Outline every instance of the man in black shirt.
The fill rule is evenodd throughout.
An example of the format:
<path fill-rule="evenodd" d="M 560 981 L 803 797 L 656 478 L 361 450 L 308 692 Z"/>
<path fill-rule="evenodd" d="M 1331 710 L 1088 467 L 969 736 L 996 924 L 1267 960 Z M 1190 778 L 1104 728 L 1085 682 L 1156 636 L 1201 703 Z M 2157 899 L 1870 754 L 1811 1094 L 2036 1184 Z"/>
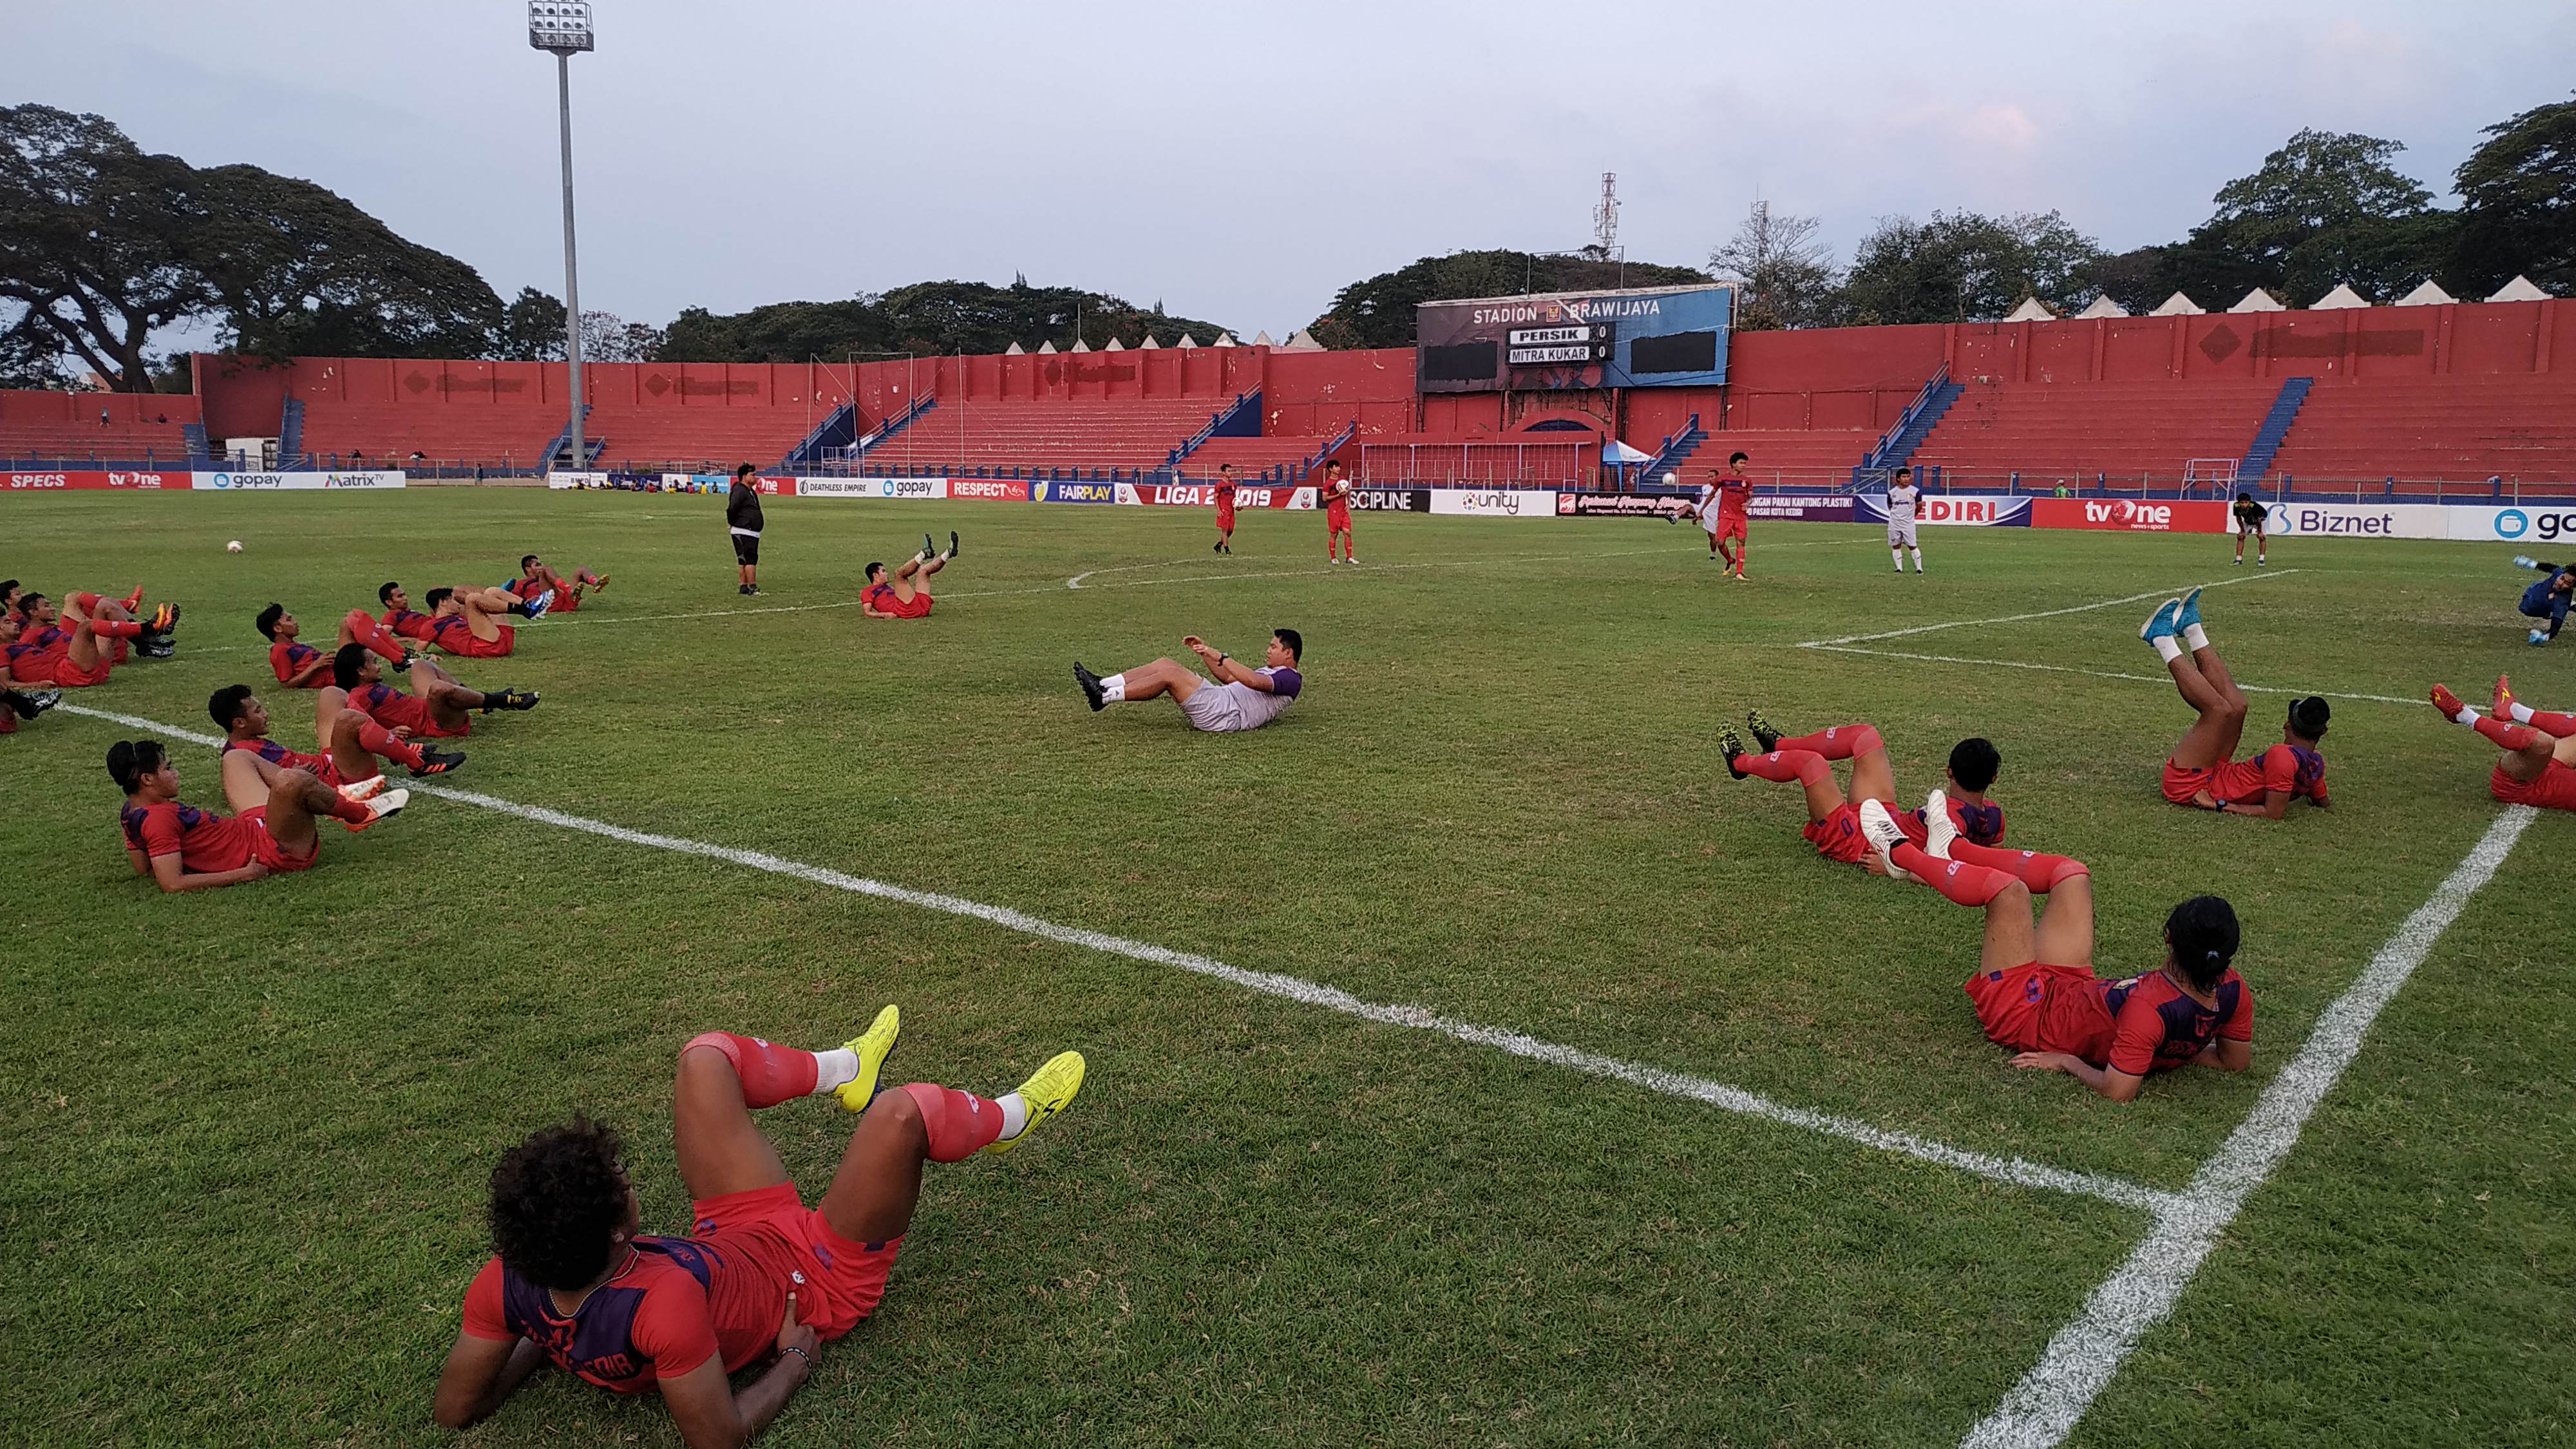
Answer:
<path fill-rule="evenodd" d="M 755 467 L 747 462 L 739 465 L 729 491 L 726 512 L 730 536 L 737 560 L 739 577 L 738 594 L 757 595 L 756 574 L 760 539 L 764 521 Z"/>

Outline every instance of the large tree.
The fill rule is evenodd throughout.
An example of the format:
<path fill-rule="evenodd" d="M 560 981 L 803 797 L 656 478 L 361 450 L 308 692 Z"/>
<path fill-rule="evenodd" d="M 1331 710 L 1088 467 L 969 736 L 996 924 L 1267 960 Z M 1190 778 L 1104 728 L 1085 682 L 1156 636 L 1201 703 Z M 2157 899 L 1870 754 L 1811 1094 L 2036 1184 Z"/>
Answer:
<path fill-rule="evenodd" d="M 1744 282 L 1743 303 L 1733 325 L 1739 331 L 1832 326 L 1842 318 L 1841 277 L 1829 248 L 1816 238 L 1822 224 L 1816 218 L 1774 213 L 1767 201 L 1756 201 L 1732 239 L 1711 252 L 1710 265 L 1719 275 Z"/>
<path fill-rule="evenodd" d="M 1416 333 L 1415 306 L 1422 302 L 1493 296 L 1689 284 L 1714 280 L 1708 273 L 1692 268 L 1594 259 L 1576 255 L 1541 255 L 1509 250 L 1484 250 L 1422 258 L 1402 268 L 1349 284 L 1338 292 L 1330 309 L 1310 326 L 1316 339 L 1329 348 L 1385 348 L 1413 346 Z"/>
<path fill-rule="evenodd" d="M 778 361 L 837 360 L 851 355 L 996 353 L 1016 344 L 1031 350 L 1051 341 L 1060 352 L 1080 341 L 1097 350 L 1113 339 L 1132 349 L 1150 335 L 1168 347 L 1186 332 L 1205 344 L 1226 330 L 1217 324 L 1138 307 L 1117 297 L 1070 288 L 1035 287 L 1018 278 L 1008 287 L 956 281 L 918 283 L 843 301 L 776 303 L 737 314 L 715 314 L 703 308 L 686 308 L 664 333 L 657 356 L 666 361 Z"/>
<path fill-rule="evenodd" d="M 2374 301 L 2389 301 L 2443 266 L 2454 215 L 2432 210 L 2429 190 L 2391 165 L 2403 144 L 2369 136 L 2304 129 L 2266 157 L 2256 172 L 2225 184 L 2214 197 L 2217 210 L 2174 254 L 2174 280 L 2206 305 L 2225 305 L 2251 286 L 2268 286 L 2298 306 L 2310 302 L 2342 283 Z"/>
<path fill-rule="evenodd" d="M 2102 259 L 2102 249 L 2053 212 L 1991 217 L 1972 212 L 1935 212 L 1924 223 L 1905 216 L 1882 217 L 1860 244 L 1843 288 L 1843 301 L 1855 322 L 1890 324 L 1993 320 L 2003 316 L 2032 296 L 2062 311 L 2083 306 L 2087 270 Z"/>
<path fill-rule="evenodd" d="M 30 104 L 0 108 L 0 336 L 0 359 L 47 353 L 75 358 L 119 390 L 150 390 L 156 359 L 149 353 L 156 333 L 175 325 L 215 322 L 240 349 L 268 354 L 482 356 L 489 350 L 503 310 L 488 286 L 464 263 L 400 238 L 376 219 L 325 188 L 245 165 L 198 170 L 174 156 L 147 154 L 104 118 Z"/>
<path fill-rule="evenodd" d="M 2466 203 L 2454 251 L 2456 279 L 2474 295 L 2483 296 L 2519 273 L 2559 296 L 2576 295 L 2576 100 L 2537 107 L 2484 129 L 2489 138 L 2454 172 L 2454 187 Z"/>
<path fill-rule="evenodd" d="M 494 354 L 501 359 L 531 361 L 561 361 L 565 357 L 568 314 L 564 302 L 534 287 L 526 287 L 504 308 Z"/>

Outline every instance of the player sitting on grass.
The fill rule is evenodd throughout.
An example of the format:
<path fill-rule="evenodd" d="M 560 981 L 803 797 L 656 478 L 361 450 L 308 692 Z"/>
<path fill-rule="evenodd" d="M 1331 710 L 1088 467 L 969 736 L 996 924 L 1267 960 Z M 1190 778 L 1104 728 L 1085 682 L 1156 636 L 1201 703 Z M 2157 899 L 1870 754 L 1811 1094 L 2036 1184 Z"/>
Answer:
<path fill-rule="evenodd" d="M 2540 571 L 2546 576 L 2525 589 L 2519 601 L 2519 612 L 2529 618 L 2546 621 L 2545 627 L 2534 625 L 2526 641 L 2533 646 L 2544 645 L 2554 639 L 2567 620 L 2572 602 L 2576 602 L 2576 565 L 2567 567 L 2518 555 L 2513 561 L 2517 566 Z"/>
<path fill-rule="evenodd" d="M 67 629 L 58 611 L 43 595 L 27 594 L 27 612 L 21 617 L 0 618 L 0 649 L 6 652 L 8 678 L 17 683 L 73 688 L 105 684 L 114 668 L 108 640 L 98 632 L 103 628 L 117 628 L 116 624 L 86 619 L 73 620 Z"/>
<path fill-rule="evenodd" d="M 1194 729 L 1211 732 L 1236 732 L 1256 729 L 1276 719 L 1302 692 L 1302 677 L 1297 667 L 1302 651 L 1302 637 L 1295 629 L 1277 629 L 1267 643 L 1264 667 L 1250 669 L 1192 635 L 1182 642 L 1205 663 L 1214 682 L 1167 657 L 1105 678 L 1092 673 L 1076 660 L 1073 675 L 1094 712 L 1114 703 L 1142 701 L 1169 694 Z"/>
<path fill-rule="evenodd" d="M 2536 711 L 2515 700 L 2506 677 L 2500 675 L 2495 683 L 2489 716 L 2481 716 L 2443 685 L 2432 686 L 2431 700 L 2445 717 L 2475 730 L 2505 752 L 2489 777 L 2490 794 L 2499 801 L 2576 812 L 2576 714 Z"/>
<path fill-rule="evenodd" d="M 501 586 L 529 604 L 534 614 L 550 612 L 578 612 L 587 589 L 607 587 L 609 576 L 578 567 L 573 578 L 568 580 L 544 563 L 538 555 L 523 555 L 521 577 Z"/>
<path fill-rule="evenodd" d="M 542 611 L 504 589 L 444 588 L 432 589 L 425 598 L 431 615 L 430 643 L 456 656 L 477 658 L 506 657 L 514 651 L 515 629 L 498 621 L 514 615 L 535 619 Z"/>
<path fill-rule="evenodd" d="M 272 642 L 268 657 L 278 682 L 287 688 L 320 689 L 331 683 L 331 655 L 300 642 L 300 622 L 279 603 L 272 602 L 255 617 L 255 628 Z M 339 625 L 338 646 L 357 644 L 400 666 L 413 655 L 362 609 L 353 609 L 346 614 Z"/>
<path fill-rule="evenodd" d="M 22 721 L 31 721 L 61 701 L 61 690 L 24 691 L 12 688 L 0 688 L 0 734 L 14 734 Z M 11 625 L 0 621 L 0 633 L 4 633 Z"/>
<path fill-rule="evenodd" d="M 2197 607 L 2200 588 L 2162 605 L 2140 631 L 2163 658 L 2185 702 L 2197 710 L 2198 720 L 2183 733 L 2162 774 L 2165 797 L 2174 804 L 2281 820 L 2293 800 L 2304 797 L 2321 809 L 2329 805 L 2320 745 L 2330 720 L 2330 705 L 2314 695 L 2290 704 L 2281 742 L 2251 760 L 2232 761 L 2246 721 L 2247 702 L 2206 637 Z"/>
<path fill-rule="evenodd" d="M 378 756 L 405 765 L 414 778 L 444 774 L 465 764 L 463 753 L 435 751 L 408 742 L 357 709 L 340 708 L 324 722 L 320 737 L 326 753 L 310 754 L 291 750 L 266 737 L 272 721 L 266 709 L 248 685 L 235 684 L 216 691 L 208 701 L 209 716 L 226 732 L 225 752 L 247 750 L 274 764 L 309 771 L 332 787 L 382 776 Z"/>
<path fill-rule="evenodd" d="M 1839 726 L 1804 736 L 1783 738 L 1757 710 L 1745 717 L 1764 753 L 1746 754 L 1743 739 L 1729 724 L 1718 729 L 1719 746 L 1733 777 L 1799 783 L 1805 791 L 1810 817 L 1801 834 L 1827 859 L 1879 872 L 1883 863 L 1860 829 L 1860 807 L 1873 800 L 1892 805 L 1897 796 L 1882 736 L 1874 726 L 1864 723 Z M 2004 810 L 1985 796 L 2000 770 L 2000 753 L 1989 740 L 1971 737 L 1955 744 L 1945 771 L 1950 791 L 1943 796 L 1954 827 L 1979 846 L 1999 846 L 2005 834 Z M 1896 815 L 1919 844 L 1928 830 L 1921 810 Z M 1849 792 L 1838 790 L 1829 761 L 1852 760 Z"/>
<path fill-rule="evenodd" d="M 2239 1073 L 2251 1065 L 2252 1011 L 2250 993 L 2229 963 L 2239 947 L 2239 925 L 2230 904 L 2215 896 L 2195 896 L 2174 907 L 2165 926 L 2166 958 L 2156 971 L 2122 980 L 2094 975 L 2095 922 L 2089 871 L 2080 861 L 2036 852 L 1992 850 L 1955 837 L 1940 791 L 1924 807 L 1931 826 L 1924 845 L 1915 845 L 1881 801 L 1866 801 L 1861 808 L 1864 832 L 1885 857 L 1887 873 L 1929 885 L 1954 903 L 1981 908 L 1987 913 L 1978 971 L 1964 985 L 1988 1038 L 2016 1052 L 2011 1064 L 2018 1069 L 2065 1071 L 2111 1101 L 2129 1102 L 2153 1073 L 2196 1064 Z M 2049 894 L 2046 910 L 2034 922 L 2032 897 Z"/>
<path fill-rule="evenodd" d="M 510 689 L 486 693 L 464 687 L 432 660 L 416 659 L 409 672 L 412 695 L 383 683 L 380 661 L 360 645 L 347 645 L 332 658 L 333 681 L 317 700 L 317 739 L 327 748 L 332 747 L 340 713 L 358 711 L 389 731 L 407 738 L 463 737 L 471 733 L 471 712 L 533 709 L 541 701 L 538 692 Z"/>
<path fill-rule="evenodd" d="M 925 534 L 924 549 L 890 573 L 882 562 L 870 562 L 864 570 L 868 585 L 862 597 L 863 616 L 873 619 L 916 619 L 928 616 L 934 604 L 928 585 L 929 578 L 946 567 L 959 553 L 958 535 L 952 530 L 950 548 L 944 553 L 938 552 L 930 535 Z"/>
<path fill-rule="evenodd" d="M 489 1218 L 495 1252 L 467 1289 L 461 1328 L 438 1379 L 433 1417 L 458 1430 L 486 1418 L 544 1361 L 620 1394 L 658 1389 L 683 1439 L 692 1446 L 740 1445 L 761 1431 L 814 1372 L 822 1344 L 845 1335 L 876 1308 L 916 1206 L 925 1161 L 955 1163 L 979 1151 L 1005 1153 L 1072 1100 L 1083 1081 L 1084 1058 L 1062 1052 L 998 1102 L 926 1082 L 878 1092 L 878 1072 L 900 1029 L 897 1009 L 887 1006 L 866 1033 L 837 1050 L 812 1053 L 718 1031 L 696 1036 L 681 1048 L 672 1108 L 676 1168 L 692 1199 L 692 1237 L 643 1235 L 640 1207 L 616 1133 L 584 1118 L 537 1132 L 504 1155 L 492 1175 Z M 827 1093 L 861 1117 L 829 1186 L 810 1209 L 751 1114 L 797 1097 Z M 770 1366 L 736 1392 L 727 1377 L 765 1360 Z"/>
<path fill-rule="evenodd" d="M 108 770 L 127 797 L 120 817 L 126 848 L 136 873 L 152 877 L 164 893 L 194 890 L 254 881 L 272 872 L 306 870 L 318 857 L 318 819 L 335 817 L 355 832 L 405 807 L 408 791 L 382 789 L 382 776 L 335 790 L 305 770 L 283 768 L 246 751 L 226 751 L 221 767 L 226 794 L 237 814 L 228 817 L 177 802 L 180 778 L 164 747 L 151 740 L 111 745 L 107 757 Z"/>
<path fill-rule="evenodd" d="M 112 662 L 122 664 L 127 658 L 129 640 L 135 650 L 150 658 L 169 658 L 175 651 L 170 635 L 180 614 L 176 607 L 165 603 L 153 610 L 148 620 L 137 616 L 142 591 L 140 585 L 124 600 L 110 600 L 95 592 L 76 592 L 66 596 L 60 613 L 63 625 L 70 628 L 85 619 L 92 623 L 100 637 L 112 639 Z"/>
<path fill-rule="evenodd" d="M 429 615 L 412 609 L 407 593 L 397 582 L 388 581 L 379 588 L 379 603 L 386 610 L 379 621 L 380 630 L 388 634 L 426 644 L 434 638 L 434 621 Z"/>

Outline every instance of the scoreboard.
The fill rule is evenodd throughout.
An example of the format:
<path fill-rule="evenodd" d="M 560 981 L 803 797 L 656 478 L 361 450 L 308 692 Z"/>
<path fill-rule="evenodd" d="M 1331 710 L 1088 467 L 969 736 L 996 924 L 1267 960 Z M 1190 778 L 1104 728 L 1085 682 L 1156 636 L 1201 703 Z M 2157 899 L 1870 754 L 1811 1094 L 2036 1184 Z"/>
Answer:
<path fill-rule="evenodd" d="M 1425 393 L 1705 385 L 1722 384 L 1734 294 L 1731 286 L 1705 285 L 1432 302 L 1417 306 L 1417 386 Z"/>

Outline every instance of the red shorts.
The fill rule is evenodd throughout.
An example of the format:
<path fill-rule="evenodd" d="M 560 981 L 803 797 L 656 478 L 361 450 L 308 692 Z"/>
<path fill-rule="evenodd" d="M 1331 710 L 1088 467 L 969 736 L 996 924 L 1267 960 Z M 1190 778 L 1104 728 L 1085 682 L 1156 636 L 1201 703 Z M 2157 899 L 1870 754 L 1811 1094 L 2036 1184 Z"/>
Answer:
<path fill-rule="evenodd" d="M 902 1238 L 871 1245 L 852 1242 L 833 1229 L 818 1210 L 807 1208 L 793 1184 L 785 1183 L 692 1202 L 698 1237 L 741 1232 L 769 1235 L 784 1243 L 797 1300 L 797 1318 L 828 1342 L 847 1333 L 872 1312 L 882 1299 Z"/>
<path fill-rule="evenodd" d="M 1352 517 L 1347 505 L 1336 504 L 1328 507 L 1327 512 L 1328 532 L 1343 532 L 1352 530 Z"/>
<path fill-rule="evenodd" d="M 2536 780 L 2525 782 L 2513 780 L 2500 766 L 2491 774 L 2490 791 L 2494 798 L 2501 802 L 2576 812 L 2576 769 L 2553 759 Z"/>
<path fill-rule="evenodd" d="M 112 661 L 104 657 L 92 669 L 84 670 L 74 664 L 67 654 L 56 658 L 50 682 L 59 687 L 87 687 L 106 683 L 111 673 Z"/>
<path fill-rule="evenodd" d="M 916 619 L 928 616 L 931 612 L 934 602 L 932 596 L 923 592 L 918 592 L 908 601 L 897 597 L 889 598 L 880 608 L 880 612 L 904 619 Z"/>
<path fill-rule="evenodd" d="M 1812 843 L 1825 859 L 1847 864 L 1859 864 L 1870 856 L 1874 849 L 1861 828 L 1857 807 L 1845 801 L 1823 820 L 1811 822 L 1802 829 L 1802 837 Z"/>
<path fill-rule="evenodd" d="M 2017 1051 L 2045 1050 L 2044 1016 L 2053 988 L 2063 983 L 2090 983 L 2096 979 L 2088 968 L 2032 963 L 1997 972 L 1979 971 L 1963 984 L 1986 1036 L 1998 1044 Z"/>
<path fill-rule="evenodd" d="M 314 847 L 301 857 L 287 856 L 271 835 L 266 826 L 264 805 L 240 812 L 236 818 L 250 827 L 248 833 L 251 856 L 274 872 L 298 872 L 311 867 L 318 859 L 318 834 Z"/>
<path fill-rule="evenodd" d="M 441 727 L 434 716 L 424 709 L 422 719 L 412 729 L 415 738 L 461 738 L 471 734 L 471 716 L 461 719 L 457 727 L 452 730 Z"/>
<path fill-rule="evenodd" d="M 1217 526 L 1223 531 L 1232 532 L 1235 528 L 1235 510 L 1232 505 L 1220 507 L 1216 510 Z"/>
<path fill-rule="evenodd" d="M 496 658 L 509 656 L 513 652 L 515 631 L 512 626 L 498 626 L 498 639 L 488 642 L 475 637 L 469 629 L 447 631 L 452 635 L 461 635 L 452 644 L 442 638 L 440 646 L 461 657 L 478 658 Z"/>
<path fill-rule="evenodd" d="M 1721 515 L 1714 536 L 1719 539 L 1747 540 L 1748 520 L 1746 516 L 1731 516 Z"/>
<path fill-rule="evenodd" d="M 2195 806 L 2195 795 L 2209 787 L 2218 773 L 2218 766 L 2190 770 L 2178 766 L 2169 758 L 2163 772 L 2162 785 L 2165 798 L 2171 803 L 2184 806 Z"/>

